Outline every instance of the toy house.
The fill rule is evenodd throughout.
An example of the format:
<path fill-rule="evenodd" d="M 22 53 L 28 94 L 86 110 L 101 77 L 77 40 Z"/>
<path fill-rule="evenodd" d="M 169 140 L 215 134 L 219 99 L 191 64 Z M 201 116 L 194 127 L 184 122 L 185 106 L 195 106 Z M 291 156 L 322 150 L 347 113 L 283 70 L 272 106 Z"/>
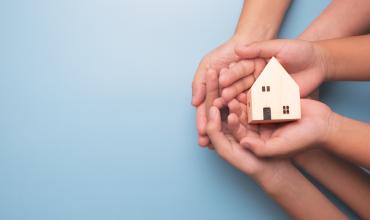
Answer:
<path fill-rule="evenodd" d="M 248 123 L 254 124 L 265 123 L 275 123 L 296 120 L 301 118 L 300 99 L 300 94 L 299 87 L 290 75 L 278 61 L 276 58 L 272 57 L 250 89 L 247 94 L 248 98 Z"/>

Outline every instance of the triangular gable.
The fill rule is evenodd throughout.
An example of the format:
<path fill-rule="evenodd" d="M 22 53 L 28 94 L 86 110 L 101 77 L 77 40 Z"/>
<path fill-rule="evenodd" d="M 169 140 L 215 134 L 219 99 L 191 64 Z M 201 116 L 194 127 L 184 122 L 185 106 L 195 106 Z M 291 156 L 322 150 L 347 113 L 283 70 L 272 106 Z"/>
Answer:
<path fill-rule="evenodd" d="M 271 74 L 281 74 L 280 78 L 281 77 L 285 79 L 291 82 L 286 82 L 292 85 L 294 84 L 298 89 L 298 86 L 294 80 L 275 57 L 272 57 L 267 64 L 256 80 L 252 87 L 255 86 L 260 85 L 265 78 L 266 80 L 272 77 Z"/>

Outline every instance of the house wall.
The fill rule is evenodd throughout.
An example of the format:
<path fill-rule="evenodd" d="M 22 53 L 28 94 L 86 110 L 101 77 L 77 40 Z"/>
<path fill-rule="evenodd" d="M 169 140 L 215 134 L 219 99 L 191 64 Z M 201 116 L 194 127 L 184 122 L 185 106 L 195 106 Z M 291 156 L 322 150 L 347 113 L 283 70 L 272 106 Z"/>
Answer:
<path fill-rule="evenodd" d="M 267 107 L 271 107 L 271 120 L 290 120 L 300 118 L 300 103 L 299 88 L 292 78 L 288 75 L 283 67 L 274 59 L 267 65 L 254 84 L 251 89 L 251 107 L 252 105 L 250 122 L 256 121 L 257 122 L 263 121 L 263 108 Z M 289 114 L 283 114 L 283 106 L 289 106 Z M 264 86 L 265 90 L 264 92 L 262 88 Z M 267 86 L 269 86 L 269 90 L 268 92 Z"/>

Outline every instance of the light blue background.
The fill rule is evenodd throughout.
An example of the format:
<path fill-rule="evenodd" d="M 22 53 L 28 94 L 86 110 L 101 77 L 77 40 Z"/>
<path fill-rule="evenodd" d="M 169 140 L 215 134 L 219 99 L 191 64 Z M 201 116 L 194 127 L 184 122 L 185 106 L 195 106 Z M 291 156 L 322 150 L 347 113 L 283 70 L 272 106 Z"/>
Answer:
<path fill-rule="evenodd" d="M 232 34 L 243 1 L 217 0 L 158 0 L 154 1 L 84 0 L 8 0 L 1 0 L 0 6 L 0 219 L 229 219 L 287 219 L 287 215 L 248 177 L 233 168 L 212 152 L 198 147 L 194 120 L 195 112 L 190 105 L 192 78 L 198 63 L 202 56 L 228 38 Z M 369 83 L 338 83 L 326 86 L 323 90 L 324 100 L 340 113 L 369 122 Z M 281 32 L 281 37 L 296 37 L 330 1 L 296 0 L 292 5 Z M 350 213 L 343 205 L 336 201 L 343 210 Z"/>

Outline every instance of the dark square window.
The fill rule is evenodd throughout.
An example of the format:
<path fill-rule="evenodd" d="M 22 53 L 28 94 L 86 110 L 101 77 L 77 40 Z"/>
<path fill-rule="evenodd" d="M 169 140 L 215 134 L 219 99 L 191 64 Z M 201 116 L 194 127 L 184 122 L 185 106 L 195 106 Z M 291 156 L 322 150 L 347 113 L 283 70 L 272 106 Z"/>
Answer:
<path fill-rule="evenodd" d="M 265 92 L 265 86 L 262 86 L 262 92 Z"/>
<path fill-rule="evenodd" d="M 270 86 L 267 86 L 267 92 L 271 91 L 270 90 Z"/>
<path fill-rule="evenodd" d="M 289 108 L 286 112 L 286 114 L 289 114 Z"/>

